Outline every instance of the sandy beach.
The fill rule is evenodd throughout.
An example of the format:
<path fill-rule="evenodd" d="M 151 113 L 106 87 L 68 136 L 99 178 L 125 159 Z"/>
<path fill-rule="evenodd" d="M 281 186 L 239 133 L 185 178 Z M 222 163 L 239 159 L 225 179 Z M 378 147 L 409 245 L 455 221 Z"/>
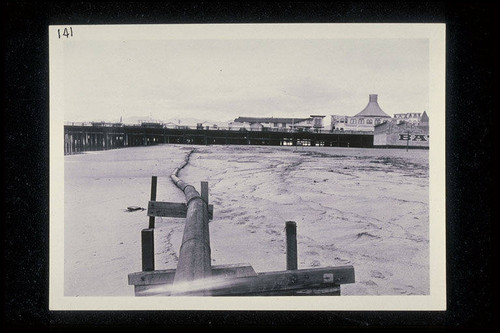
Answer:
<path fill-rule="evenodd" d="M 214 218 L 210 223 L 211 256 L 213 265 L 248 263 L 258 272 L 285 270 L 285 221 L 297 222 L 298 269 L 323 266 L 354 265 L 357 283 L 342 286 L 342 295 L 429 295 L 429 181 L 428 150 L 364 149 L 320 147 L 210 146 L 160 145 L 120 149 L 65 156 L 65 207 L 64 290 L 66 296 L 134 296 L 133 286 L 127 285 L 127 274 L 141 270 L 140 231 L 149 225 L 145 209 L 128 213 L 127 206 L 147 207 L 150 193 L 151 176 L 158 176 L 157 201 L 184 202 L 183 193 L 170 182 L 169 175 L 181 163 L 188 152 L 195 149 L 187 166 L 179 172 L 179 177 L 199 189 L 201 181 L 209 181 L 210 201 L 214 206 Z M 176 218 L 157 218 L 155 236 L 155 253 L 156 269 L 175 268 L 185 220 Z"/>

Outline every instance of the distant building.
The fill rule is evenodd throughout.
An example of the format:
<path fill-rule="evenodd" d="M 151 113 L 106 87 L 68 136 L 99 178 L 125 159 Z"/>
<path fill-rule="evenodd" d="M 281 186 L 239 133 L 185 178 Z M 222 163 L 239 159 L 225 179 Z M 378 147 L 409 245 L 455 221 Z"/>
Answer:
<path fill-rule="evenodd" d="M 312 115 L 308 118 L 276 118 L 272 117 L 268 118 L 256 117 L 239 117 L 229 124 L 229 129 L 238 129 L 256 131 L 281 131 L 300 130 L 321 130 L 323 127 L 323 118 L 326 116 L 320 115 Z"/>
<path fill-rule="evenodd" d="M 113 123 L 101 121 L 102 122 L 90 122 L 91 126 L 98 127 L 121 127 L 124 125 L 120 122 L 121 123 Z M 85 126 L 85 123 L 84 124 Z"/>
<path fill-rule="evenodd" d="M 380 148 L 384 147 L 391 148 L 397 147 L 422 148 L 429 148 L 429 119 L 425 111 L 418 118 L 418 122 L 414 121 L 415 117 L 410 117 L 406 118 L 402 117 L 396 117 L 391 120 L 375 126 L 374 133 L 373 145 Z"/>
<path fill-rule="evenodd" d="M 365 108 L 354 116 L 331 115 L 331 130 L 339 130 L 343 131 L 347 130 L 352 131 L 373 131 L 375 126 L 391 118 L 391 117 L 382 110 L 378 103 L 378 94 L 369 94 L 369 102 Z"/>
<path fill-rule="evenodd" d="M 404 122 L 411 123 L 416 125 L 420 124 L 422 115 L 422 113 L 397 113 L 399 114 L 394 114 L 394 118 L 396 119 L 398 123 L 400 122 Z"/>
<path fill-rule="evenodd" d="M 313 122 L 313 129 L 317 130 L 321 130 L 324 126 L 323 125 L 323 118 L 325 118 L 325 116 L 321 115 L 311 115 L 310 117 L 312 118 Z"/>
<path fill-rule="evenodd" d="M 163 123 L 157 122 L 141 122 L 141 127 L 148 128 L 162 128 L 164 127 Z"/>
<path fill-rule="evenodd" d="M 199 131 L 200 129 L 211 130 L 217 130 L 222 128 L 224 130 L 227 125 L 227 123 L 223 123 L 221 127 L 221 124 L 211 121 L 205 121 L 200 123 L 199 124 L 198 122 L 196 127 Z"/>
<path fill-rule="evenodd" d="M 178 128 L 178 124 L 172 122 L 168 122 L 164 124 L 164 127 L 168 129 L 174 129 Z"/>

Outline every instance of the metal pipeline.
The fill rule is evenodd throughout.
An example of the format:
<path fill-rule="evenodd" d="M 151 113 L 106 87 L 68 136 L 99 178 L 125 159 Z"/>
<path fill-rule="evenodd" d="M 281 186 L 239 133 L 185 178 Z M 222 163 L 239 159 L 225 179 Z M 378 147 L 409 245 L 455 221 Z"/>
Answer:
<path fill-rule="evenodd" d="M 208 221 L 208 204 L 194 187 L 181 180 L 177 175 L 182 168 L 187 165 L 190 156 L 193 150 L 186 156 L 185 163 L 180 167 L 175 169 L 171 175 L 171 179 L 176 186 L 184 192 L 187 207 L 187 211 L 182 241 L 179 253 L 179 258 L 174 280 L 172 295 L 208 295 L 207 291 L 198 291 L 190 292 L 189 283 L 211 277 L 211 256 Z"/>

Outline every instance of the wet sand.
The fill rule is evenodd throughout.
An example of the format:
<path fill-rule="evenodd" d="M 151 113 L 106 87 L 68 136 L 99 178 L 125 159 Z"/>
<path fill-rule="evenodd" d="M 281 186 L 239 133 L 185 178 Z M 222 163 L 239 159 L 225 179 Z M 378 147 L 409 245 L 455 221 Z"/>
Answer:
<path fill-rule="evenodd" d="M 356 283 L 342 286 L 342 295 L 429 295 L 429 184 L 428 151 L 420 150 L 364 149 L 320 147 L 208 146 L 161 145 L 146 147 L 137 147 L 69 156 L 65 156 L 65 296 L 84 296 L 133 295 L 133 286 L 127 286 L 127 274 L 141 270 L 140 230 L 148 226 L 146 211 L 126 212 L 128 206 L 148 207 L 151 175 L 158 176 L 158 201 L 183 202 L 183 193 L 170 182 L 169 174 L 183 161 L 185 154 L 195 148 L 189 163 L 178 176 L 199 190 L 201 181 L 209 181 L 210 203 L 214 205 L 214 218 L 210 223 L 211 256 L 213 265 L 243 263 L 250 263 L 257 272 L 284 270 L 286 266 L 285 249 L 285 222 L 291 220 L 297 222 L 298 268 L 346 265 L 355 266 Z M 155 234 L 156 269 L 175 268 L 184 226 L 183 219 L 157 218 Z"/>

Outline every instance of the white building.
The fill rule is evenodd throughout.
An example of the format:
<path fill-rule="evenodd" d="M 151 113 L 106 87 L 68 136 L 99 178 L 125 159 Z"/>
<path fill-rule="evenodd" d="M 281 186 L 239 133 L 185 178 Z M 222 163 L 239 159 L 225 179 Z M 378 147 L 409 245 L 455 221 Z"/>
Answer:
<path fill-rule="evenodd" d="M 381 109 L 378 103 L 378 95 L 374 94 L 369 94 L 369 101 L 366 107 L 360 112 L 354 116 L 349 116 L 331 115 L 331 130 L 352 131 L 374 131 L 374 126 L 384 122 L 392 118 Z"/>
<path fill-rule="evenodd" d="M 252 131 L 279 131 L 304 130 L 308 131 L 315 130 L 321 130 L 323 127 L 323 118 L 326 116 L 320 115 L 312 115 L 308 118 L 276 118 L 272 117 L 268 118 L 256 117 L 239 117 L 229 124 L 229 129 L 244 129 Z"/>
<path fill-rule="evenodd" d="M 397 121 L 397 123 L 400 123 L 404 121 L 404 122 L 417 125 L 420 124 L 422 115 L 422 113 L 397 113 L 399 114 L 394 114 L 394 117 Z"/>
<path fill-rule="evenodd" d="M 414 116 L 403 119 L 403 117 L 395 117 L 388 121 L 376 126 L 374 132 L 374 139 L 373 143 L 374 147 L 395 147 L 422 148 L 429 149 L 429 118 L 424 110 L 423 114 L 419 114 L 419 121 L 417 122 L 413 121 L 416 117 Z M 406 121 L 406 119 L 412 119 L 412 121 Z"/>

